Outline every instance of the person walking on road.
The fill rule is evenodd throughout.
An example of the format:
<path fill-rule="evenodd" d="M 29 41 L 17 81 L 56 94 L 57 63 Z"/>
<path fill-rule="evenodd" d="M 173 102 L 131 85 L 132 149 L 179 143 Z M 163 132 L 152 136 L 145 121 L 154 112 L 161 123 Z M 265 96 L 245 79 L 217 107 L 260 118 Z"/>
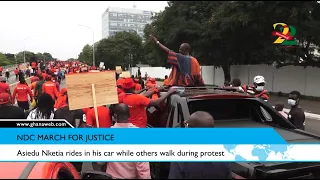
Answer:
<path fill-rule="evenodd" d="M 27 118 L 28 120 L 45 119 L 53 119 L 54 115 L 54 102 L 52 98 L 49 94 L 45 93 L 44 93 L 39 96 L 38 97 L 37 103 L 37 107 L 29 112 L 29 114 Z"/>
<path fill-rule="evenodd" d="M 99 128 L 108 128 L 112 126 L 112 120 L 110 115 L 110 111 L 107 107 L 103 106 L 98 106 L 97 109 L 98 114 Z M 88 111 L 86 115 L 86 123 L 88 127 L 97 127 L 96 118 L 94 108 L 93 108 L 89 110 Z"/>
<path fill-rule="evenodd" d="M 0 78 L 2 76 L 3 68 L 4 67 L 0 66 Z"/>
<path fill-rule="evenodd" d="M 10 92 L 10 88 L 9 84 L 6 83 L 7 79 L 4 77 L 0 77 L 0 93 L 7 93 L 12 94 Z"/>
<path fill-rule="evenodd" d="M 43 78 L 44 77 L 40 75 L 39 77 L 39 81 L 37 81 L 35 87 L 34 92 L 34 96 L 36 100 L 38 96 L 39 97 L 42 93 L 42 87 L 45 82 Z"/>
<path fill-rule="evenodd" d="M 112 178 L 119 179 L 151 179 L 150 169 L 150 165 L 149 162 L 108 162 L 107 165 L 106 173 L 112 176 Z M 139 128 L 130 123 L 129 120 L 130 114 L 130 110 L 128 106 L 124 104 L 116 104 L 114 110 L 114 117 L 116 121 L 115 125 L 111 127 L 114 128 Z M 103 165 L 106 163 L 99 163 L 97 164 Z"/>
<path fill-rule="evenodd" d="M 303 130 L 305 130 L 305 117 L 304 110 L 300 107 L 300 103 L 301 93 L 297 91 L 293 91 L 289 93 L 288 103 L 291 107 L 288 117 L 288 120 L 297 128 Z"/>
<path fill-rule="evenodd" d="M 202 77 L 201 74 L 200 66 L 197 59 L 191 56 L 190 55 L 190 46 L 188 43 L 184 43 L 180 45 L 179 53 L 177 53 L 169 49 L 165 46 L 160 43 L 153 35 L 150 35 L 150 37 L 154 43 L 156 43 L 160 48 L 168 53 L 168 63 L 172 65 L 172 69 L 171 73 L 169 77 L 169 86 L 204 86 L 204 82 Z"/>
<path fill-rule="evenodd" d="M 42 93 L 46 93 L 50 95 L 52 97 L 53 101 L 55 101 L 59 95 L 59 90 L 58 92 L 56 83 L 52 82 L 52 78 L 51 76 L 47 76 L 46 81 L 43 85 L 42 88 Z"/>
<path fill-rule="evenodd" d="M 170 165 L 169 175 L 168 179 L 232 179 L 230 163 L 224 162 L 225 163 L 219 162 L 172 162 Z M 214 128 L 214 119 L 209 113 L 201 111 L 196 111 L 198 112 L 193 113 L 185 123 L 185 128 Z"/>
<path fill-rule="evenodd" d="M 79 127 L 80 124 L 83 120 L 84 111 L 82 109 L 76 110 L 70 110 L 69 107 L 68 102 L 68 98 L 67 89 L 65 88 L 64 87 L 61 91 L 60 95 L 55 105 L 57 110 L 54 113 L 54 119 L 64 119 L 68 121 L 71 125 L 75 127 Z"/>
<path fill-rule="evenodd" d="M 10 75 L 9 69 L 6 69 L 5 76 L 7 79 L 7 81 L 9 81 Z"/>
<path fill-rule="evenodd" d="M 24 79 L 24 74 L 22 70 L 19 70 L 18 75 L 18 77 L 19 81 L 23 79 Z"/>
<path fill-rule="evenodd" d="M 169 80 L 167 75 L 165 75 L 165 80 L 164 78 L 163 86 L 168 86 L 169 84 Z"/>
<path fill-rule="evenodd" d="M 16 75 L 16 80 L 18 80 L 18 77 L 19 71 L 17 67 L 14 71 L 15 77 Z"/>
<path fill-rule="evenodd" d="M 11 100 L 11 96 L 9 93 L 5 92 L 1 93 L 0 94 L 0 119 L 25 119 L 25 114 L 23 110 L 19 107 L 13 106 Z"/>
<path fill-rule="evenodd" d="M 25 79 L 20 79 L 20 83 L 16 86 L 13 92 L 13 97 L 12 95 L 13 100 L 13 104 L 15 104 L 15 100 L 17 100 L 17 102 L 18 106 L 26 111 L 30 110 L 29 109 L 29 96 L 31 102 L 33 101 L 33 97 L 32 92 L 29 86 L 26 84 Z"/>

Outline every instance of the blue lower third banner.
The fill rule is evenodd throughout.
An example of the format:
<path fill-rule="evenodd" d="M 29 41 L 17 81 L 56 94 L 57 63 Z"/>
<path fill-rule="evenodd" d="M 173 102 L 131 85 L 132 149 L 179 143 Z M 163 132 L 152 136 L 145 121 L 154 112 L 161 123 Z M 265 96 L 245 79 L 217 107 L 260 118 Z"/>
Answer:
<path fill-rule="evenodd" d="M 135 162 L 139 161 L 150 162 L 212 162 L 216 161 L 223 162 L 235 162 L 248 161 L 253 162 L 274 161 L 320 162 L 320 144 L 288 144 L 271 128 L 223 128 L 209 129 L 203 128 L 199 129 L 193 128 L 164 128 L 146 129 L 134 128 L 130 129 L 120 128 L 82 128 L 76 129 L 72 128 L 68 129 L 52 128 L 47 129 L 37 128 L 1 128 L 0 145 L 0 161 L 28 161 L 47 162 L 51 161 L 66 162 L 92 162 L 96 161 L 103 162 Z"/>

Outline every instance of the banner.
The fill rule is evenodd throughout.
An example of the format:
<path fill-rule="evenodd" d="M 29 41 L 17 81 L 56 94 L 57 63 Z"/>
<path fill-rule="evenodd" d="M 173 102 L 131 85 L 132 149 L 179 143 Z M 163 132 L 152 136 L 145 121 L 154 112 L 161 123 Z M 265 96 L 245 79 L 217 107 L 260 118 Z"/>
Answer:
<path fill-rule="evenodd" d="M 174 161 L 201 162 L 212 162 L 216 161 L 223 162 L 272 162 L 276 161 L 289 162 L 300 162 L 305 161 L 320 162 L 320 144 L 287 144 L 285 140 L 272 128 L 72 128 L 68 129 L 62 128 L 1 128 L 0 145 L 0 161 L 37 161 L 70 162 L 74 161 L 83 162 L 85 161 L 132 162 L 144 161 L 149 162 L 170 162 Z"/>

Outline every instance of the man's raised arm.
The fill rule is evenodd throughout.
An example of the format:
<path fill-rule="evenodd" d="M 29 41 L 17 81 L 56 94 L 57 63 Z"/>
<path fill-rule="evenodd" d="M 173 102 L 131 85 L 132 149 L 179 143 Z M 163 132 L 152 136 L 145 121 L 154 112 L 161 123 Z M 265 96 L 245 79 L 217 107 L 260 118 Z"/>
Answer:
<path fill-rule="evenodd" d="M 151 40 L 158 45 L 159 45 L 159 47 L 168 53 L 169 53 L 170 49 L 169 49 L 158 41 L 157 38 L 152 35 L 150 35 Z"/>

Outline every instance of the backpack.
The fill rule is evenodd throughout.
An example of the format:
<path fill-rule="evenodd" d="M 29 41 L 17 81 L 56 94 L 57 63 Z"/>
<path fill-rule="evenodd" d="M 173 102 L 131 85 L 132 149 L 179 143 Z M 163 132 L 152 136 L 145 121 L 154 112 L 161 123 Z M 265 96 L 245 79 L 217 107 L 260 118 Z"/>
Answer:
<path fill-rule="evenodd" d="M 38 81 L 36 84 L 35 90 L 36 90 L 38 98 L 42 93 L 42 87 L 45 82 L 43 81 Z"/>

